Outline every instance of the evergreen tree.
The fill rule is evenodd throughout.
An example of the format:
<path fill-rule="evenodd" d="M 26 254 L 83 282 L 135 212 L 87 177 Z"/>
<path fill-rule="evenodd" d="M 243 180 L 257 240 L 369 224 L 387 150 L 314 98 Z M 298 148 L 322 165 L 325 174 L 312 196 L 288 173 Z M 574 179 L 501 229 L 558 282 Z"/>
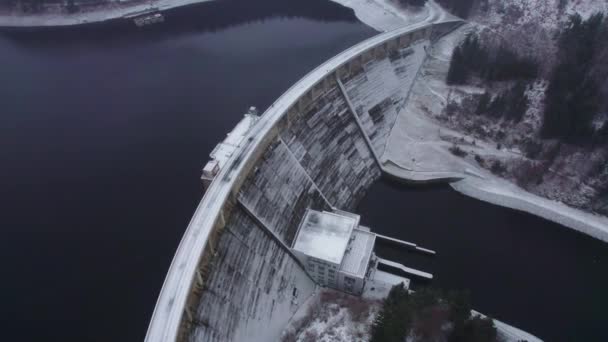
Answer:
<path fill-rule="evenodd" d="M 532 58 L 519 56 L 505 45 L 501 45 L 494 54 L 488 53 L 494 49 L 484 47 L 478 36 L 474 34 L 469 34 L 454 50 L 448 73 L 447 80 L 447 84 L 465 84 L 474 76 L 490 81 L 505 81 L 510 80 L 533 79 L 537 77 L 538 71 L 538 63 Z"/>
<path fill-rule="evenodd" d="M 451 60 L 446 82 L 451 85 L 460 84 L 465 84 L 467 76 L 467 72 L 465 64 L 465 60 L 462 52 L 462 48 L 459 46 L 455 48 L 455 49 Z"/>
<path fill-rule="evenodd" d="M 448 340 L 450 342 L 495 342 L 497 333 L 492 319 L 488 318 L 474 317 L 461 324 L 455 324 L 454 328 Z"/>
<path fill-rule="evenodd" d="M 504 45 L 501 45 L 493 57 L 484 64 L 481 68 L 485 67 L 482 71 L 482 77 L 489 81 L 503 81 L 517 79 L 532 79 L 537 77 L 538 71 L 538 64 L 534 59 L 526 57 L 521 57 Z"/>
<path fill-rule="evenodd" d="M 411 310 L 409 307 L 409 295 L 403 284 L 399 284 L 392 288 L 372 326 L 371 339 L 372 342 L 400 342 L 407 334 L 411 320 Z"/>
<path fill-rule="evenodd" d="M 558 39 L 559 61 L 552 73 L 545 97 L 545 110 L 541 132 L 544 137 L 551 138 L 559 138 L 572 142 L 584 142 L 592 133 L 591 122 L 599 109 L 600 89 L 592 72 L 592 64 L 595 55 L 598 50 L 598 43 L 606 39 L 601 35 L 606 33 L 603 14 L 595 14 L 585 21 L 578 15 L 571 16 L 567 26 L 560 34 Z"/>
<path fill-rule="evenodd" d="M 495 342 L 496 330 L 491 319 L 471 318 L 471 307 L 469 294 L 465 292 L 453 292 L 444 297 L 440 290 L 424 288 L 418 290 L 410 295 L 401 283 L 392 288 L 372 326 L 371 337 L 371 342 L 403 342 L 410 332 L 410 329 L 416 329 L 415 333 L 419 333 L 428 337 L 442 330 L 441 326 L 449 320 L 455 327 L 448 337 L 449 341 L 458 342 L 464 341 L 479 342 Z M 438 310 L 447 313 L 449 318 L 444 321 L 435 321 L 433 314 Z"/>
<path fill-rule="evenodd" d="M 448 295 L 448 299 L 450 306 L 450 319 L 455 325 L 463 324 L 470 318 L 472 309 L 470 301 L 470 294 L 467 292 L 452 292 Z"/>
<path fill-rule="evenodd" d="M 469 15 L 475 1 L 473 0 L 437 0 L 442 6 L 450 11 L 454 14 L 462 18 L 467 18 Z"/>
<path fill-rule="evenodd" d="M 499 94 L 494 97 L 494 98 L 490 104 L 490 105 L 487 112 L 491 115 L 497 117 L 498 117 L 502 116 L 504 112 L 506 107 L 506 103 L 504 94 Z"/>
<path fill-rule="evenodd" d="M 487 92 L 483 92 L 485 93 L 480 97 L 476 111 L 476 114 L 480 115 L 486 113 L 489 108 L 490 103 L 491 99 L 491 95 Z"/>
<path fill-rule="evenodd" d="M 424 6 L 427 0 L 398 0 L 399 2 L 400 3 L 404 5 L 417 6 L 417 7 Z"/>
<path fill-rule="evenodd" d="M 517 122 L 521 121 L 522 117 L 526 112 L 528 108 L 529 104 L 529 100 L 525 94 L 526 89 L 526 85 L 523 81 L 518 81 L 515 86 L 508 91 L 507 100 L 508 105 L 506 111 L 504 114 L 507 119 Z"/>

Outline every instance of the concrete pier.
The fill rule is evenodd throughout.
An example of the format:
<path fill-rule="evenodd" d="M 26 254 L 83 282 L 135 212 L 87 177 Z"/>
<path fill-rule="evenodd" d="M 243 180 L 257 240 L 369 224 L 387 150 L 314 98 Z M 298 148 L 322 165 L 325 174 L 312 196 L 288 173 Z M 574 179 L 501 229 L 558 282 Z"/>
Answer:
<path fill-rule="evenodd" d="M 384 265 L 398 269 L 404 272 L 409 275 L 428 280 L 432 280 L 433 279 L 433 275 L 429 273 L 405 266 L 399 263 L 384 259 L 378 257 L 378 261 L 379 265 Z"/>
<path fill-rule="evenodd" d="M 383 235 L 379 234 L 376 234 L 379 239 L 390 242 L 396 244 L 400 246 L 403 246 L 415 251 L 418 252 L 429 255 L 436 255 L 436 252 L 432 250 L 421 247 L 420 248 L 417 244 L 401 240 Z"/>

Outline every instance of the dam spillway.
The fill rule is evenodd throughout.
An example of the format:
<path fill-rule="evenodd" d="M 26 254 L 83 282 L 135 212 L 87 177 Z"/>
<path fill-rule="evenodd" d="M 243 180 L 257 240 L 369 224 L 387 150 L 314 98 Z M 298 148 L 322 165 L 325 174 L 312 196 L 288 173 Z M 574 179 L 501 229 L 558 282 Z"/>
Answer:
<path fill-rule="evenodd" d="M 270 107 L 250 130 L 245 141 L 220 170 L 201 201 L 179 246 L 160 294 L 146 337 L 146 341 L 204 341 L 277 340 L 286 324 L 304 300 L 311 295 L 316 285 L 293 257 L 263 231 L 266 227 L 287 245 L 291 244 L 299 223 L 307 208 L 322 210 L 334 208 L 352 210 L 368 189 L 383 174 L 373 154 L 381 155 L 400 106 L 407 100 L 409 82 L 413 81 L 424 58 L 425 45 L 460 25 L 460 21 L 455 20 L 441 23 L 416 25 L 379 35 L 353 47 L 318 67 L 293 86 Z M 342 93 L 339 83 L 343 83 L 347 95 Z M 386 73 L 394 76 L 385 83 Z M 239 206 L 239 202 L 249 209 L 249 213 Z M 349 99 L 356 113 L 349 108 Z"/>

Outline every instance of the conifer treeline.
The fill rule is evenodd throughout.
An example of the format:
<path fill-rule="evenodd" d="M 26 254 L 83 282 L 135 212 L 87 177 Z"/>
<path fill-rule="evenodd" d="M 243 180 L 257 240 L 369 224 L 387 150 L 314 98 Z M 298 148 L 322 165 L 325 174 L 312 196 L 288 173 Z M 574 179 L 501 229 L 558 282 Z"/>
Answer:
<path fill-rule="evenodd" d="M 458 16 L 464 18 L 468 17 L 475 2 L 475 0 L 437 0 L 438 3 L 442 5 L 445 9 Z M 423 6 L 428 0 L 398 0 L 401 4 L 413 6 Z M 483 0 L 481 1 L 487 1 Z"/>
<path fill-rule="evenodd" d="M 401 4 L 405 5 L 414 6 L 423 6 L 426 2 L 428 0 L 398 0 Z"/>
<path fill-rule="evenodd" d="M 466 84 L 474 77 L 480 78 L 489 82 L 496 81 L 502 81 L 522 79 L 523 80 L 536 78 L 538 73 L 538 63 L 532 58 L 518 55 L 505 45 L 501 45 L 497 48 L 488 47 L 483 45 L 476 34 L 469 34 L 463 42 L 455 48 L 447 79 L 448 84 Z"/>
<path fill-rule="evenodd" d="M 556 138 L 569 143 L 583 144 L 608 142 L 608 45 L 608 21 L 603 14 L 596 14 L 585 20 L 577 14 L 570 17 L 568 23 L 557 35 L 557 62 L 548 79 L 549 83 L 545 95 L 543 122 L 541 132 L 542 138 Z M 501 45 L 496 48 L 485 46 L 477 35 L 471 33 L 455 48 L 447 77 L 447 84 L 470 84 L 476 80 L 486 83 L 498 81 L 517 81 L 509 89 L 493 98 L 487 93 L 480 98 L 477 113 L 504 117 L 516 121 L 520 121 L 528 106 L 528 100 L 525 96 L 526 82 L 535 79 L 538 75 L 538 62 L 529 57 L 520 56 L 505 45 Z"/>
<path fill-rule="evenodd" d="M 496 342 L 496 329 L 492 320 L 488 318 L 472 317 L 471 312 L 471 306 L 468 294 L 456 292 L 445 294 L 438 290 L 422 289 L 410 295 L 401 283 L 392 288 L 372 326 L 371 342 L 396 342 L 405 341 L 408 334 L 415 334 L 422 340 L 435 340 L 437 335 L 445 333 L 442 328 L 448 322 L 452 323 L 453 328 L 447 335 L 449 342 Z"/>
<path fill-rule="evenodd" d="M 608 23 L 603 14 L 595 14 L 585 21 L 578 14 L 571 16 L 568 23 L 559 34 L 558 41 L 558 62 L 551 74 L 545 100 L 545 108 L 542 132 L 542 136 L 548 138 L 559 138 L 565 141 L 577 143 L 588 143 L 594 141 L 605 141 L 608 137 L 608 124 L 604 123 L 602 127 L 594 127 L 593 122 L 597 115 L 608 112 L 606 96 L 608 96 L 608 70 L 606 58 L 608 54 Z"/>
<path fill-rule="evenodd" d="M 536 78 L 538 73 L 538 63 L 532 58 L 518 55 L 505 45 L 500 45 L 495 49 L 483 45 L 479 37 L 474 34 L 470 34 L 455 48 L 447 77 L 447 84 L 469 84 L 476 80 L 486 83 L 500 81 L 517 81 L 514 85 L 493 97 L 487 92 L 482 95 L 477 106 L 476 113 L 496 117 L 501 117 L 518 123 L 528 109 L 529 101 L 525 94 L 528 85 L 528 81 Z"/>

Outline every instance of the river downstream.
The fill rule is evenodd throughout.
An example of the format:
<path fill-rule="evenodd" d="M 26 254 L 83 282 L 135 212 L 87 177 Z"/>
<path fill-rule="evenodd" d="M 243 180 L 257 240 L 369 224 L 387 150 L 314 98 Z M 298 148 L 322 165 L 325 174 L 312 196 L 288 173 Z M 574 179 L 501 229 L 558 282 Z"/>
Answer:
<path fill-rule="evenodd" d="M 358 208 L 364 222 L 377 232 L 406 240 L 437 251 L 437 256 L 432 258 L 408 253 L 395 247 L 379 244 L 378 250 L 379 255 L 434 274 L 433 287 L 471 291 L 473 303 L 476 309 L 529 332 L 547 341 L 608 341 L 605 309 L 608 305 L 608 272 L 608 247 L 605 243 L 562 226 L 526 213 L 491 205 L 459 194 L 446 185 L 425 187 L 408 187 L 389 181 L 381 181 L 373 186 Z"/>

